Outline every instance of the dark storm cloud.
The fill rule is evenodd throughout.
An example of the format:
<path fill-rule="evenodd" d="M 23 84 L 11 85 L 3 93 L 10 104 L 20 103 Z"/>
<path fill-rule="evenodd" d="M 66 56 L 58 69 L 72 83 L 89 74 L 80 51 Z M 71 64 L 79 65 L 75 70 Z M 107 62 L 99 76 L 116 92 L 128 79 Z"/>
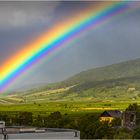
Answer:
<path fill-rule="evenodd" d="M 140 21 L 140 10 L 138 9 L 127 13 L 116 19 L 111 20 L 106 24 L 95 30 L 94 28 L 88 31 L 81 36 L 77 37 L 73 42 L 69 44 L 65 44 L 65 49 L 61 51 L 52 57 L 49 61 L 44 59 L 44 62 L 33 67 L 35 69 L 27 76 L 26 74 L 22 76 L 21 82 L 16 83 L 14 88 L 18 88 L 22 85 L 25 85 L 44 82 L 44 83 L 60 81 L 81 71 L 91 68 L 107 65 L 140 57 L 140 27 L 139 29 Z M 36 36 L 45 29 L 50 27 L 53 23 L 64 18 L 70 14 L 76 12 L 76 10 L 79 10 L 87 4 L 87 2 L 66 2 L 61 2 L 52 3 L 44 2 L 32 2 L 28 5 L 24 1 L 23 4 L 16 3 L 8 3 L 0 2 L 0 64 L 15 51 L 22 48 L 20 44 L 28 42 L 32 36 Z"/>
<path fill-rule="evenodd" d="M 140 57 L 140 45 L 139 47 L 140 41 L 139 42 L 140 32 L 140 27 L 139 29 L 140 22 L 139 17 L 140 11 L 138 10 L 127 14 L 126 15 L 112 21 L 111 21 L 100 28 L 96 30 L 92 30 L 87 32 L 84 36 L 77 39 L 74 43 L 69 45 L 69 47 L 58 54 L 47 64 L 49 65 L 44 65 L 40 66 L 40 71 L 38 71 L 38 75 L 48 72 L 48 74 L 45 78 L 51 81 L 49 82 L 53 82 L 61 80 L 74 74 L 86 69 L 103 66 L 133 59 Z M 42 69 L 45 68 L 45 71 Z"/>
<path fill-rule="evenodd" d="M 20 44 L 25 44 L 23 43 L 27 42 L 33 38 L 38 35 L 45 29 L 49 28 L 50 24 L 52 24 L 51 21 L 53 18 L 53 11 L 54 13 L 56 7 L 61 3 L 59 2 L 33 2 L 21 1 L 23 2 L 16 1 L 12 2 L 4 1 L 0 1 L 0 64 L 2 64 L 4 60 L 16 51 L 22 49 L 22 45 Z"/>
<path fill-rule="evenodd" d="M 35 24 L 42 22 L 42 23 L 45 22 L 45 23 L 52 18 L 52 15 L 55 9 L 59 4 L 59 2 L 41 2 L 37 1 L 35 2 L 21 1 L 10 2 L 4 1 L 0 1 L 0 29 L 15 28 L 27 26 L 32 26 Z"/>

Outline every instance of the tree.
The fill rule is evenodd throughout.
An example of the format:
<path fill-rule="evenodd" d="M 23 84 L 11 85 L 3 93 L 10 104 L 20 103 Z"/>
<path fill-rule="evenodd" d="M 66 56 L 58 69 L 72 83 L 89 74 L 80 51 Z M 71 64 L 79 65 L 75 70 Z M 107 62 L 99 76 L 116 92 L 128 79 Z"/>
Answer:
<path fill-rule="evenodd" d="M 81 137 L 85 139 L 94 139 L 96 130 L 98 129 L 99 125 L 100 125 L 98 121 L 96 121 L 96 122 L 87 126 L 85 130 L 81 133 Z"/>
<path fill-rule="evenodd" d="M 127 129 L 123 128 L 119 129 L 118 129 L 114 135 L 114 137 L 112 138 L 117 139 L 132 139 L 132 132 Z"/>
<path fill-rule="evenodd" d="M 46 122 L 46 126 L 49 127 L 60 127 L 60 122 L 62 118 L 62 116 L 60 112 L 58 111 L 51 113 L 47 118 Z"/>
<path fill-rule="evenodd" d="M 44 125 L 44 118 L 40 115 L 38 115 L 34 120 L 33 125 L 39 127 L 43 127 Z"/>
<path fill-rule="evenodd" d="M 96 130 L 95 132 L 94 139 L 101 139 L 107 134 L 109 127 L 108 123 L 103 123 L 105 124 L 100 125 Z"/>
<path fill-rule="evenodd" d="M 58 119 L 61 119 L 62 117 L 61 113 L 58 111 L 52 113 L 47 117 L 51 120 L 55 120 L 54 121 Z"/>
<path fill-rule="evenodd" d="M 138 111 L 139 109 L 139 107 L 137 103 L 133 103 L 135 104 L 130 104 L 126 109 L 126 111 Z"/>
<path fill-rule="evenodd" d="M 133 139 L 140 139 L 140 125 L 134 130 Z"/>
<path fill-rule="evenodd" d="M 80 135 L 82 136 L 79 136 L 83 139 L 90 139 L 88 138 L 93 139 L 94 137 L 95 131 L 100 125 L 99 119 L 98 118 L 98 114 L 88 114 L 86 115 L 81 117 L 78 122 L 78 126 L 77 124 L 78 128 L 76 129 L 80 130 Z"/>
<path fill-rule="evenodd" d="M 32 113 L 30 112 L 21 112 L 19 115 L 19 124 L 22 125 L 31 125 L 32 123 Z"/>

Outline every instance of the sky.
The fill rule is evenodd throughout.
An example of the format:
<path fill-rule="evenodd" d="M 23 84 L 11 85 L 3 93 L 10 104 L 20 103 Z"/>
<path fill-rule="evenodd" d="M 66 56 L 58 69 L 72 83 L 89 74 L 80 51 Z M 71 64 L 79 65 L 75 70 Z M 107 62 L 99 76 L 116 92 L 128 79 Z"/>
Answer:
<path fill-rule="evenodd" d="M 19 89 L 28 86 L 37 84 L 50 83 L 61 81 L 66 79 L 82 71 L 87 70 L 93 68 L 100 67 L 133 59 L 140 58 L 140 15 L 140 8 L 136 8 L 134 7 L 132 11 L 124 14 L 118 18 L 114 19 L 110 21 L 106 24 L 95 30 L 93 29 L 87 31 L 83 34 L 75 38 L 71 43 L 65 44 L 65 49 L 56 53 L 49 59 L 44 57 L 40 62 L 36 64 L 26 72 L 20 75 L 13 84 L 12 89 Z M 11 56 L 17 51 L 20 51 L 25 43 L 35 38 L 40 35 L 43 31 L 48 29 L 54 24 L 71 16 L 77 12 L 77 11 L 81 11 L 82 16 L 82 8 L 86 7 L 89 3 L 95 5 L 97 5 L 95 1 L 90 2 L 80 1 L 53 1 L 51 2 L 47 1 L 41 2 L 37 1 L 35 2 L 31 1 L 31 2 L 24 1 L 20 2 L 16 1 L 17 2 L 0 1 L 0 66 Z"/>

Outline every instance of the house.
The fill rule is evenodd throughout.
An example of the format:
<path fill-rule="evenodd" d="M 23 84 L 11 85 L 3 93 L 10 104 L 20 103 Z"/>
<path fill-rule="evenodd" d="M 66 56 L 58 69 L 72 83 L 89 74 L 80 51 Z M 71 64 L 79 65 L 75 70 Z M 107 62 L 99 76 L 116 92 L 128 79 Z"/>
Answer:
<path fill-rule="evenodd" d="M 104 111 L 100 116 L 100 122 L 103 122 L 108 121 L 110 123 L 116 118 L 121 118 L 122 114 L 121 111 L 117 110 L 106 110 L 108 111 Z"/>
<path fill-rule="evenodd" d="M 129 92 L 132 92 L 136 90 L 136 88 L 131 87 L 130 89 L 129 87 L 127 91 Z"/>
<path fill-rule="evenodd" d="M 137 122 L 136 122 L 138 117 L 136 112 L 134 111 L 124 111 L 122 115 L 122 127 L 124 127 L 131 130 L 135 128 L 136 128 L 136 126 Z"/>
<path fill-rule="evenodd" d="M 0 128 L 4 128 L 5 126 L 5 122 L 4 121 L 0 121 Z"/>
<path fill-rule="evenodd" d="M 139 119 L 140 114 L 136 113 L 136 111 L 126 111 L 122 112 L 118 110 L 107 110 L 109 111 L 105 111 L 101 114 L 99 120 L 100 118 L 100 122 L 106 122 L 106 121 L 110 123 L 114 120 L 114 119 L 119 118 L 121 122 L 120 125 L 121 127 L 126 128 L 130 130 L 131 130 L 135 129 L 139 122 L 140 125 L 140 117 Z"/>

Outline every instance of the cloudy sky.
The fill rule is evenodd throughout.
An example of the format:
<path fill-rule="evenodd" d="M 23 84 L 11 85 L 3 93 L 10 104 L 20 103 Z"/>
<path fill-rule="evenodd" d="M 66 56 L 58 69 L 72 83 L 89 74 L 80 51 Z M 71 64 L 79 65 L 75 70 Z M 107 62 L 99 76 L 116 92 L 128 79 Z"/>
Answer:
<path fill-rule="evenodd" d="M 128 60 L 134 59 L 140 57 L 140 9 L 135 7 L 132 11 L 125 14 L 116 19 L 110 21 L 96 30 L 90 30 L 84 33 L 84 35 L 78 37 L 70 44 L 65 44 L 68 46 L 60 52 L 53 55 L 49 61 L 44 58 L 43 62 L 36 65 L 31 69 L 35 70 L 28 70 L 28 72 L 23 74 L 19 79 L 20 82 L 15 82 L 12 88 L 14 89 L 22 87 L 25 85 L 32 85 L 38 83 L 48 83 L 60 81 L 65 79 L 75 74 L 87 69 L 99 67 Z M 26 43 L 31 39 L 36 37 L 43 31 L 52 26 L 52 24 L 57 22 L 71 14 L 74 14 L 78 9 L 78 11 L 84 7 L 89 3 L 87 2 L 77 2 L 73 1 L 69 2 L 58 2 L 60 1 L 52 2 L 2 2 L 1 0 L 0 5 L 0 64 L 4 63 L 10 55 L 11 56 L 16 51 L 22 49 L 22 44 Z M 95 1 L 90 3 L 95 4 Z"/>

